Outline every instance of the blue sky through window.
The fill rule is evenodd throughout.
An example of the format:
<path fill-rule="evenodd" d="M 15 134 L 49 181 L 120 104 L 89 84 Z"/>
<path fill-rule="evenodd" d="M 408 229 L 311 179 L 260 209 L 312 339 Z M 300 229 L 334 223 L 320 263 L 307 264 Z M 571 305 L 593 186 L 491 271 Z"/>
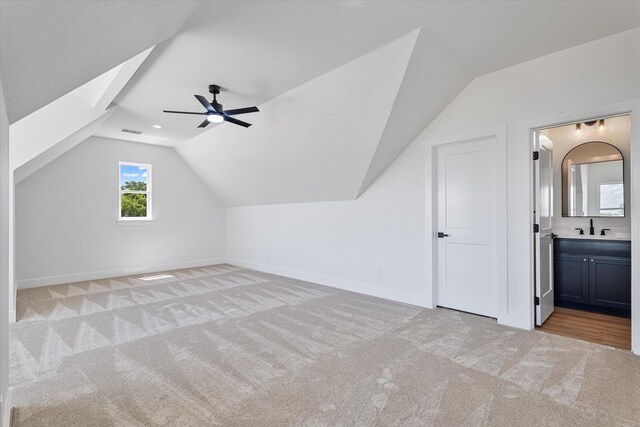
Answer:
<path fill-rule="evenodd" d="M 123 164 L 120 167 L 120 187 L 124 186 L 126 182 L 132 182 L 130 181 L 148 183 L 148 171 L 146 166 L 129 165 Z"/>

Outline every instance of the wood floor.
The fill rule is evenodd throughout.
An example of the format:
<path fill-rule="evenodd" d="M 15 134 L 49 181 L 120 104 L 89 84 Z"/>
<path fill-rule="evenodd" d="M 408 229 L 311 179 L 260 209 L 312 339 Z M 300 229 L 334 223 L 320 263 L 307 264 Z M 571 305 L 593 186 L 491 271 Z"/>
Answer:
<path fill-rule="evenodd" d="M 542 326 L 537 329 L 550 333 L 629 350 L 631 349 L 631 319 L 627 318 L 614 316 L 578 310 L 556 307 L 554 312 Z"/>

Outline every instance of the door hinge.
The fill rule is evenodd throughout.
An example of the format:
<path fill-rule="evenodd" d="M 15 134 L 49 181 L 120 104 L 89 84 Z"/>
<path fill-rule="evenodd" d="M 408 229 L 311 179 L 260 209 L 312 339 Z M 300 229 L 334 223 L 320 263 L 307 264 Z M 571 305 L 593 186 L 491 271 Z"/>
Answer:
<path fill-rule="evenodd" d="M 535 160 L 539 160 L 539 151 L 533 151 L 533 158 L 534 162 Z"/>
<path fill-rule="evenodd" d="M 533 231 L 534 233 L 538 233 L 540 231 L 540 227 L 539 224 L 533 224 Z"/>
<path fill-rule="evenodd" d="M 534 299 L 534 302 L 536 306 L 540 305 L 540 300 L 538 296 L 537 295 Z"/>

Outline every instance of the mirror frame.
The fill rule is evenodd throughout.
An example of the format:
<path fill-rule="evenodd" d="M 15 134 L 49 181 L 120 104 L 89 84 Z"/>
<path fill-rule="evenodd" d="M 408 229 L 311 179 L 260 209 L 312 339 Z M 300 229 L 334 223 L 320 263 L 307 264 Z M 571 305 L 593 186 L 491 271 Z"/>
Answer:
<path fill-rule="evenodd" d="M 560 166 L 561 178 L 561 205 L 562 203 L 561 216 L 564 218 L 622 218 L 626 217 L 627 209 L 626 210 L 627 201 L 625 196 L 626 194 L 626 187 L 624 169 L 625 160 L 623 155 L 619 148 L 612 144 L 604 141 L 592 140 L 594 141 L 587 141 L 577 145 L 567 152 L 562 161 Z M 566 186 L 566 180 L 568 177 L 568 170 L 565 175 L 565 162 L 570 153 L 577 148 L 590 143 L 599 143 L 608 145 L 614 148 L 620 155 L 622 162 L 623 192 L 623 199 L 624 203 L 623 214 L 622 216 L 602 216 L 598 215 L 592 216 L 568 216 L 568 202 L 565 204 L 565 192 L 569 192 Z M 600 162 L 592 162 L 595 163 L 602 163 Z M 566 199 L 568 201 L 568 194 Z"/>

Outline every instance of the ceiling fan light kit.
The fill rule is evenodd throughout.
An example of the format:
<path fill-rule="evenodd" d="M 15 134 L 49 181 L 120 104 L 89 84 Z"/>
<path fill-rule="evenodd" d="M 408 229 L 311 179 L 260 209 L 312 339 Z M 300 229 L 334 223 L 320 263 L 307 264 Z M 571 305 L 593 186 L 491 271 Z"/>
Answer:
<path fill-rule="evenodd" d="M 203 128 L 207 126 L 211 123 L 221 123 L 224 121 L 248 128 L 251 124 L 237 119 L 230 116 L 255 112 L 259 112 L 259 110 L 256 106 L 237 109 L 227 110 L 223 110 L 223 105 L 218 102 L 216 97 L 220 92 L 220 86 L 211 84 L 213 85 L 209 85 L 209 92 L 213 95 L 213 99 L 211 102 L 207 101 L 205 97 L 200 95 L 194 95 L 197 100 L 202 104 L 207 111 L 205 112 L 191 112 L 168 110 L 162 110 L 166 113 L 186 114 L 199 115 L 205 115 L 206 119 L 197 128 Z"/>

